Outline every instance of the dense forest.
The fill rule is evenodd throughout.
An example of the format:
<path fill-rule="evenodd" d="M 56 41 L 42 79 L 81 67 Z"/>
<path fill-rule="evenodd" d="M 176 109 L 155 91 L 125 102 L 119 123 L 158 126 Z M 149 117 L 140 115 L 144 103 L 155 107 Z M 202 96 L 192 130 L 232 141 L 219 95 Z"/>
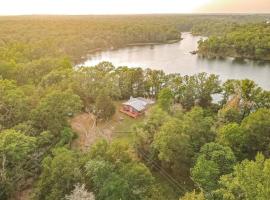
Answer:
<path fill-rule="evenodd" d="M 217 20 L 212 23 L 238 23 L 240 28 L 242 23 L 263 21 L 266 16 L 210 16 L 167 15 L 163 16 L 64 16 L 40 16 L 0 17 L 0 183 L 0 199 L 16 199 L 27 189 L 31 189 L 28 199 L 45 200 L 57 200 L 61 199 L 74 200 L 120 200 L 175 200 L 216 199 L 220 200 L 247 199 L 269 200 L 270 196 L 269 190 L 270 158 L 269 146 L 270 136 L 270 91 L 266 91 L 250 80 L 228 80 L 223 84 L 217 75 L 202 73 L 190 76 L 183 76 L 179 74 L 167 74 L 159 70 L 114 66 L 106 61 L 90 67 L 75 67 L 76 64 L 94 50 L 106 48 L 115 48 L 135 43 L 167 42 L 171 40 L 179 40 L 183 31 L 197 30 L 196 34 L 219 34 L 214 31 L 210 33 L 196 27 L 208 24 L 209 20 Z M 134 120 L 131 128 L 129 124 L 125 133 L 134 139 L 126 140 L 115 138 L 107 140 L 101 138 L 85 151 L 76 148 L 71 144 L 78 136 L 70 124 L 71 119 L 81 113 L 90 113 L 96 116 L 98 123 L 110 121 L 117 111 L 117 104 L 132 96 L 156 99 L 156 104 L 150 108 L 147 116 L 142 116 L 141 121 Z M 221 96 L 219 102 L 213 102 L 213 95 Z M 264 25 L 256 25 L 257 28 L 264 28 Z"/>
<path fill-rule="evenodd" d="M 208 39 L 199 43 L 199 54 L 203 56 L 210 57 L 219 57 L 223 58 L 225 57 L 244 58 L 270 61 L 270 24 L 266 23 L 261 24 L 234 25 L 224 26 L 227 28 L 223 28 L 223 34 L 214 36 L 212 36 Z"/>
<path fill-rule="evenodd" d="M 228 27 L 231 24 L 237 23 L 237 24 L 262 22 L 270 16 L 266 15 L 212 15 L 138 15 L 136 16 L 30 16 L 8 17 L 0 17 L 0 50 L 1 60 L 14 60 L 14 62 L 23 62 L 37 60 L 40 58 L 57 57 L 64 55 L 68 56 L 74 62 L 79 62 L 88 54 L 94 51 L 110 48 L 116 48 L 135 43 L 152 43 L 167 42 L 171 40 L 179 40 L 181 36 L 180 32 L 191 31 L 195 34 L 206 35 L 218 34 L 223 32 L 224 27 Z"/>

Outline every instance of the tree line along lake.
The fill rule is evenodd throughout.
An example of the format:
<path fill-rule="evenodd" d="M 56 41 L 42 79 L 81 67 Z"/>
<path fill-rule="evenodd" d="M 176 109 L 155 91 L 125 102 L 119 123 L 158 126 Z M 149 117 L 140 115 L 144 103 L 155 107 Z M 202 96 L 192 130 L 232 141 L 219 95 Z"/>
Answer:
<path fill-rule="evenodd" d="M 123 48 L 98 52 L 91 54 L 85 62 L 79 65 L 86 66 L 92 66 L 104 61 L 108 61 L 117 66 L 123 66 L 147 68 L 162 70 L 166 73 L 179 73 L 182 75 L 191 75 L 203 72 L 215 74 L 219 75 L 222 81 L 229 79 L 250 79 L 255 81 L 260 86 L 265 89 L 270 90 L 270 63 L 248 60 L 239 61 L 232 58 L 220 59 L 210 59 L 202 58 L 197 55 L 193 55 L 189 52 L 197 50 L 198 45 L 198 41 L 203 38 L 200 36 L 194 36 L 190 33 L 184 32 L 186 33 L 182 33 L 182 40 L 178 42 L 171 44 L 146 45 L 140 46 L 131 46 Z"/>

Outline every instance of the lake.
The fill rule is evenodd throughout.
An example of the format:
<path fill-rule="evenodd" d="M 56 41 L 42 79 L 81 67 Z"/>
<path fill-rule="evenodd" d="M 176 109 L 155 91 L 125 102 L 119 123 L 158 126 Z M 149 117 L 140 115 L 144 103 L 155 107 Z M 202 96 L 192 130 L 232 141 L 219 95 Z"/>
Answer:
<path fill-rule="evenodd" d="M 254 80 L 257 84 L 265 89 L 270 90 L 270 63 L 261 63 L 254 61 L 236 61 L 232 58 L 222 59 L 211 59 L 200 58 L 196 55 L 189 54 L 190 52 L 197 49 L 197 42 L 203 37 L 197 36 L 193 36 L 189 33 L 182 33 L 183 40 L 176 43 L 170 44 L 151 45 L 143 46 L 134 46 L 113 50 L 98 52 L 91 55 L 86 62 L 81 65 L 86 66 L 92 66 L 104 61 L 108 61 L 112 63 L 116 66 L 122 66 L 137 67 L 157 69 L 163 70 L 166 73 L 179 73 L 182 75 L 192 75 L 201 72 L 213 73 L 219 75 L 222 81 L 229 79 L 249 79 Z"/>

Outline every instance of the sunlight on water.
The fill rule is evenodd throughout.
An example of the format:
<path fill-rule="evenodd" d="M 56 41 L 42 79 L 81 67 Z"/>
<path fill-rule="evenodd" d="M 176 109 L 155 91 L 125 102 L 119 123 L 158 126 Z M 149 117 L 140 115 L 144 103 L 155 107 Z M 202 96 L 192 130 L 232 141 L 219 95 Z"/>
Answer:
<path fill-rule="evenodd" d="M 237 62 L 230 58 L 221 60 L 215 59 L 212 60 L 199 58 L 198 56 L 190 54 L 190 52 L 197 49 L 197 42 L 202 38 L 198 36 L 193 36 L 189 33 L 182 33 L 183 40 L 173 44 L 166 44 L 150 46 L 144 46 L 128 47 L 115 50 L 105 51 L 93 54 L 83 65 L 86 66 L 92 66 L 98 64 L 99 62 L 106 61 L 112 62 L 116 66 L 125 66 L 158 69 L 164 70 L 167 73 L 180 73 L 183 75 L 190 75 L 202 72 L 217 74 L 223 81 L 229 79 L 245 79 L 247 78 L 253 80 L 262 87 L 266 89 L 270 89 L 270 64 L 260 64 L 254 61 Z"/>

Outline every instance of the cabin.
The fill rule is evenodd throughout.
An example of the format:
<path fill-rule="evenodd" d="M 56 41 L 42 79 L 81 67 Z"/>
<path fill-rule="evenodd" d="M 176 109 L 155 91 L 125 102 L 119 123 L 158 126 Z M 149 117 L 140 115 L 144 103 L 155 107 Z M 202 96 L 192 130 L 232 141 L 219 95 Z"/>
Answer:
<path fill-rule="evenodd" d="M 130 99 L 126 102 L 122 103 L 122 105 L 120 111 L 120 112 L 124 113 L 129 116 L 135 118 L 136 118 L 144 114 L 147 109 L 150 105 L 154 104 L 155 102 L 149 99 L 146 99 L 142 97 L 138 97 L 136 98 L 130 97 Z"/>

